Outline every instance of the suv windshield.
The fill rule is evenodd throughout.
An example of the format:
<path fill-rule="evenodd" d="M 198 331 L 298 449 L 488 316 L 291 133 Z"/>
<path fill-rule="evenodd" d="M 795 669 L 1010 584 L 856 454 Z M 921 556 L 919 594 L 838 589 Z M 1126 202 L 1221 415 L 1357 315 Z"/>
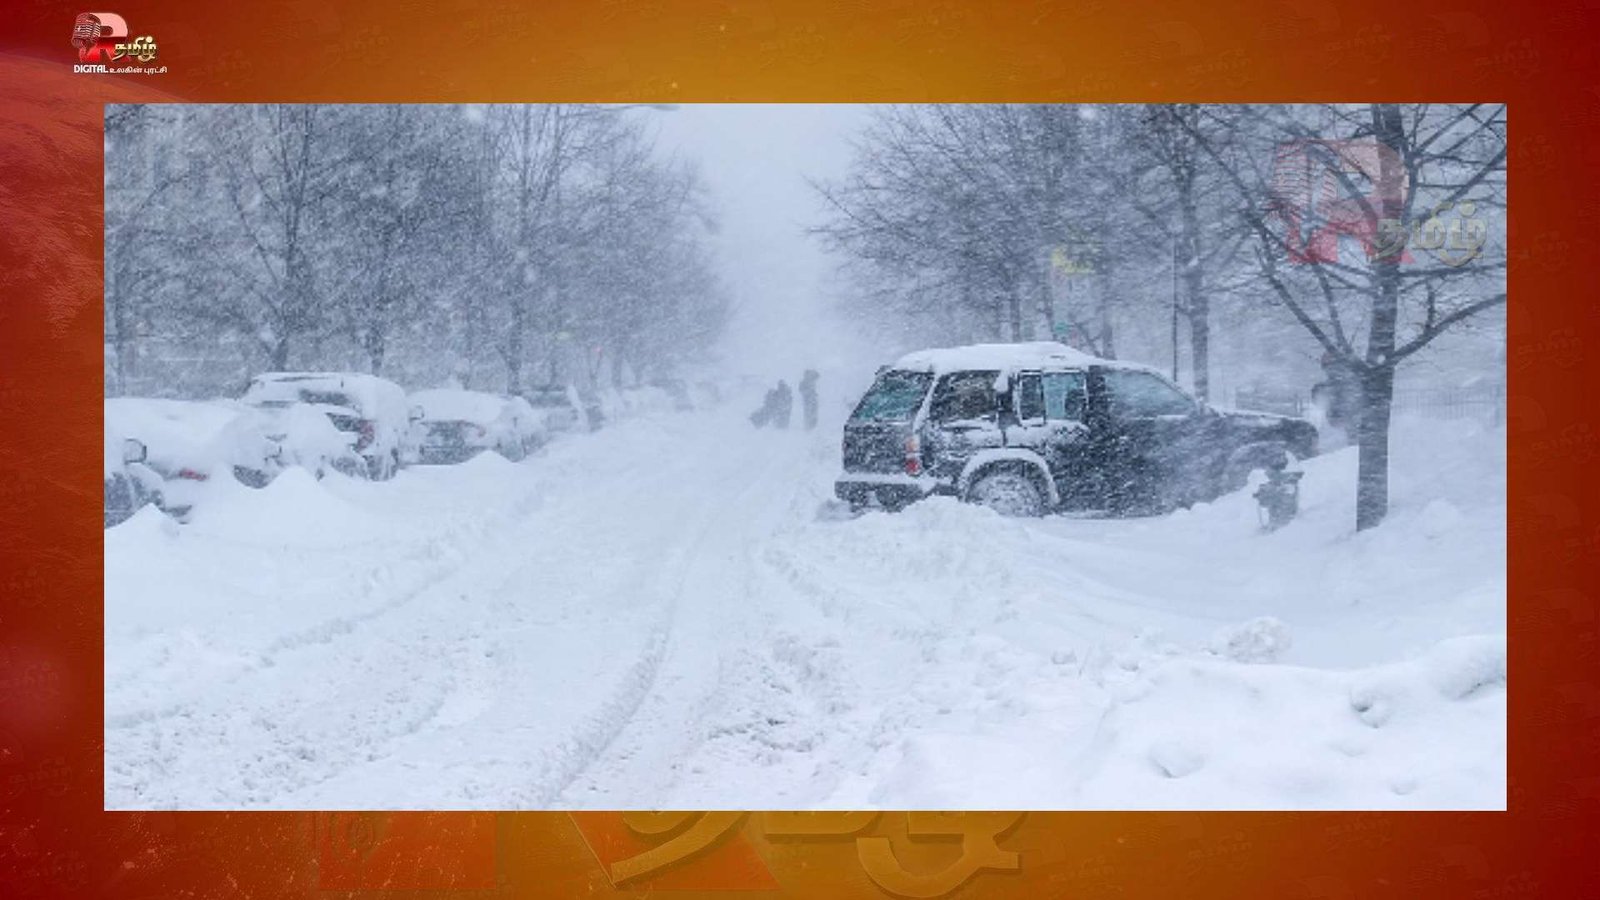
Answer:
<path fill-rule="evenodd" d="M 891 370 L 880 375 L 858 404 L 851 416 L 852 420 L 887 422 L 905 422 L 910 420 L 921 403 L 932 379 L 932 373 Z"/>

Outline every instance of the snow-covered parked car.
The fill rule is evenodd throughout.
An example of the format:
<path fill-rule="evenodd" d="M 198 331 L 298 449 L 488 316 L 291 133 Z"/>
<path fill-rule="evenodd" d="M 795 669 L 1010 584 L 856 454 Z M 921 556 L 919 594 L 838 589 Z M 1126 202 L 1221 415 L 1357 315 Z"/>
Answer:
<path fill-rule="evenodd" d="M 354 448 L 357 437 L 351 424 L 357 417 L 353 411 L 331 405 L 265 400 L 255 404 L 241 404 L 243 413 L 233 426 L 240 432 L 239 443 L 259 437 L 267 441 L 267 464 L 254 471 L 234 469 L 239 480 L 253 487 L 262 487 L 287 468 L 302 467 L 319 479 L 332 470 L 353 477 L 367 478 L 369 474 L 367 462 Z"/>
<path fill-rule="evenodd" d="M 844 425 L 843 474 L 836 480 L 835 494 L 856 508 L 873 502 L 893 510 L 932 493 L 952 494 L 1009 515 L 1038 515 L 1057 508 L 1091 508 L 1126 513 L 1155 512 L 1210 499 L 1244 484 L 1250 471 L 1315 454 L 1318 434 L 1310 422 L 1294 417 L 1217 410 L 1193 398 L 1154 369 L 1131 363 L 1097 358 L 1054 342 L 964 346 L 911 353 L 881 370 Z"/>
<path fill-rule="evenodd" d="M 161 478 L 153 498 L 163 510 L 180 519 L 185 518 L 203 493 L 205 484 L 215 477 L 236 476 L 247 483 L 274 467 L 275 448 L 260 432 L 240 422 L 242 410 L 230 401 L 196 401 L 144 398 L 112 398 L 104 401 L 108 471 L 114 455 L 131 455 L 132 442 L 139 444 L 138 472 L 149 471 Z"/>
<path fill-rule="evenodd" d="M 554 433 L 575 430 L 584 425 L 586 417 L 584 407 L 575 389 L 569 386 L 547 385 L 526 390 L 521 396 L 539 415 L 542 427 L 549 433 Z"/>
<path fill-rule="evenodd" d="M 353 449 L 363 460 L 366 476 L 378 480 L 392 478 L 404 459 L 414 453 L 410 443 L 410 412 L 404 390 L 392 381 L 370 374 L 346 373 L 277 372 L 261 374 L 252 379 L 242 398 L 245 403 L 259 408 L 283 410 L 294 404 L 306 404 L 318 408 L 337 429 L 353 436 Z"/>
<path fill-rule="evenodd" d="M 430 389 L 410 394 L 411 408 L 420 416 L 412 424 L 417 461 L 426 464 L 448 464 L 462 462 L 486 450 L 492 450 L 513 461 L 521 459 L 545 442 L 549 433 L 544 424 L 545 418 L 524 399 L 459 389 Z"/>
<path fill-rule="evenodd" d="M 105 487 L 104 528 L 110 528 L 128 519 L 143 506 L 153 503 L 160 506 L 163 481 L 159 475 L 145 464 L 148 449 L 136 438 L 114 439 L 108 429 L 105 447 L 104 480 Z"/>
<path fill-rule="evenodd" d="M 286 408 L 257 407 L 230 400 L 200 401 L 142 398 L 113 398 L 105 401 L 105 426 L 108 523 L 113 517 L 113 504 L 119 510 L 153 501 L 176 518 L 185 519 L 213 479 L 231 477 L 251 487 L 264 487 L 286 468 L 301 465 L 319 476 L 334 469 L 365 476 L 365 461 L 351 448 L 352 436 L 339 431 L 317 406 L 285 403 Z"/>

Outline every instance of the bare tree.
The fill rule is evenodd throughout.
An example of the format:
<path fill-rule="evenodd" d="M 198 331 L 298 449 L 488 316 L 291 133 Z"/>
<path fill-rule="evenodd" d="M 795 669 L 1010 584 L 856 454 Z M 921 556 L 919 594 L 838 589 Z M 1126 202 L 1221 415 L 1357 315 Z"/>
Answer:
<path fill-rule="evenodd" d="M 348 142 L 348 163 L 343 169 L 340 192 L 341 216 L 348 224 L 328 238 L 346 262 L 330 275 L 339 295 L 332 302 L 339 325 L 361 349 L 373 373 L 381 373 L 390 341 L 396 330 L 417 317 L 427 276 L 446 260 L 440 251 L 451 243 L 445 239 L 452 222 L 450 206 L 461 201 L 455 183 L 441 183 L 442 170 L 449 162 L 440 149 L 439 108 L 393 105 L 339 109 L 343 135 Z"/>
<path fill-rule="evenodd" d="M 196 319 L 214 322 L 259 346 L 272 369 L 287 369 L 296 340 L 315 337 L 325 330 L 328 316 L 316 280 L 321 267 L 328 201 L 337 191 L 342 159 L 328 129 L 328 110 L 317 105 L 265 105 L 199 109 L 194 112 L 208 146 L 204 152 L 219 171 L 220 209 L 194 219 L 199 228 L 190 230 L 184 248 L 201 256 L 186 272 L 189 296 L 184 311 Z"/>
<path fill-rule="evenodd" d="M 1253 138 L 1254 153 L 1229 156 L 1195 123 L 1181 125 L 1227 176 L 1240 198 L 1240 215 L 1257 237 L 1259 272 L 1280 303 L 1323 349 L 1327 366 L 1349 375 L 1359 389 L 1357 529 L 1378 525 L 1387 513 L 1389 436 L 1396 369 L 1447 331 L 1504 302 L 1505 245 L 1489 241 L 1490 223 L 1504 207 L 1506 142 L 1504 106 L 1372 104 L 1352 107 L 1224 109 L 1209 114 L 1229 121 L 1231 134 Z"/>

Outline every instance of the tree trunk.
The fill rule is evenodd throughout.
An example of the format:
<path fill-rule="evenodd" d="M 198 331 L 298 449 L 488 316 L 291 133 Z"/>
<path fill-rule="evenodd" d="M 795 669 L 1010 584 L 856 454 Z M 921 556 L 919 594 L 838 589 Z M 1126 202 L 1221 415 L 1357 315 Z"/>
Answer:
<path fill-rule="evenodd" d="M 380 333 L 371 333 L 368 337 L 366 349 L 369 356 L 371 374 L 381 375 L 386 353 L 386 340 L 384 335 Z"/>
<path fill-rule="evenodd" d="M 505 355 L 505 361 L 507 369 L 507 393 L 514 396 L 522 394 L 522 381 L 521 377 L 522 359 L 522 343 L 519 329 L 513 328 L 512 332 L 508 339 L 508 346 Z"/>
<path fill-rule="evenodd" d="M 112 271 L 108 266 L 105 294 L 112 313 L 111 333 L 114 361 L 114 392 L 118 395 L 125 395 L 127 391 L 127 355 L 129 346 L 126 307 L 126 298 L 120 295 L 114 288 L 111 277 Z"/>
<path fill-rule="evenodd" d="M 1190 324 L 1191 362 L 1195 394 L 1201 401 L 1209 401 L 1209 302 L 1199 284 L 1190 284 L 1189 289 L 1188 315 Z M 1197 273 L 1192 276 L 1186 276 L 1186 281 L 1199 282 Z"/>
<path fill-rule="evenodd" d="M 1023 297 L 1016 278 L 1008 276 L 1005 281 L 1004 309 L 1006 319 L 1004 327 L 1010 341 L 1019 343 L 1023 338 Z"/>
<path fill-rule="evenodd" d="M 1038 298 L 1039 311 L 1047 329 L 1044 340 L 1057 340 L 1057 321 L 1050 272 L 1050 265 L 1047 254 L 1046 259 L 1035 267 L 1035 281 Z"/>
<path fill-rule="evenodd" d="M 1098 336 L 1098 346 L 1102 357 L 1108 359 L 1116 359 L 1112 310 L 1116 303 L 1113 284 L 1113 263 L 1110 259 L 1111 254 L 1102 254 L 1094 277 L 1095 301 Z"/>
<path fill-rule="evenodd" d="M 1404 245 L 1384 248 L 1371 262 L 1372 276 L 1378 294 L 1374 298 L 1365 365 L 1361 378 L 1362 392 L 1358 447 L 1357 531 L 1378 525 L 1386 515 L 1388 495 L 1388 440 L 1392 402 L 1400 280 L 1400 266 Z M 1399 155 L 1404 137 L 1400 109 L 1391 103 L 1373 106 L 1374 135 L 1380 145 L 1393 149 L 1395 153 L 1380 153 L 1377 192 L 1373 201 L 1378 222 L 1369 223 L 1376 236 L 1385 219 L 1398 219 L 1403 212 L 1403 175 Z"/>
<path fill-rule="evenodd" d="M 290 346 L 289 338 L 285 336 L 278 339 L 271 349 L 270 360 L 272 371 L 287 371 L 289 368 Z"/>
<path fill-rule="evenodd" d="M 1185 297 L 1185 310 L 1190 326 L 1191 362 L 1194 392 L 1201 401 L 1209 401 L 1209 302 L 1205 294 L 1200 262 L 1200 228 L 1192 175 L 1179 181 L 1181 216 L 1180 258 L 1177 262 L 1181 266 Z"/>
<path fill-rule="evenodd" d="M 524 298 L 513 291 L 511 298 L 511 321 L 506 343 L 505 358 L 507 369 L 507 393 L 515 396 L 522 394 L 522 368 L 524 352 L 524 339 L 526 312 L 524 306 Z"/>
<path fill-rule="evenodd" d="M 1357 493 L 1356 526 L 1358 531 L 1375 526 L 1383 520 L 1387 512 L 1389 436 L 1393 389 L 1394 369 L 1390 366 L 1377 366 L 1368 369 L 1360 380 L 1362 394 L 1357 439 L 1359 456 Z"/>

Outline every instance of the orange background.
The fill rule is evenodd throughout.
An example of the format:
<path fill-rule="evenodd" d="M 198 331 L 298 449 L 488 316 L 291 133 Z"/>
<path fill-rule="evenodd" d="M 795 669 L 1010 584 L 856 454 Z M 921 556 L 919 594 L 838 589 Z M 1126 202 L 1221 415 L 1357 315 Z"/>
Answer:
<path fill-rule="evenodd" d="M 1069 4 L 887 0 L 878 3 L 756 2 L 658 5 L 612 0 L 531 5 L 301 0 L 272 7 L 193 2 L 105 4 L 158 43 L 165 76 L 72 75 L 71 23 L 84 8 L 38 2 L 10 3 L 0 23 L 0 497 L 5 503 L 0 550 L 0 892 L 8 896 L 130 897 L 343 896 L 342 890 L 459 888 L 459 896 L 641 896 L 648 883 L 617 894 L 574 820 L 563 813 L 379 817 L 353 822 L 324 814 L 109 814 L 102 812 L 101 488 L 94 477 L 101 409 L 101 104 L 109 100 L 529 101 L 1342 100 L 1489 100 L 1510 102 L 1515 206 L 1510 323 L 1511 594 L 1510 813 L 1495 814 L 1028 814 L 999 844 L 1020 856 L 1017 871 L 980 873 L 952 896 L 1091 897 L 1487 898 L 1600 896 L 1600 656 L 1595 603 L 1600 541 L 1594 377 L 1583 350 L 1600 344 L 1594 292 L 1600 15 L 1532 4 L 1326 2 L 1264 12 L 1235 1 L 1187 11 L 1090 0 Z M 851 840 L 769 838 L 756 814 L 736 828 L 729 866 L 759 862 L 788 895 L 887 897 L 862 871 Z M 956 857 L 951 844 L 910 842 L 889 814 L 871 832 L 895 835 L 907 868 L 935 869 Z"/>

